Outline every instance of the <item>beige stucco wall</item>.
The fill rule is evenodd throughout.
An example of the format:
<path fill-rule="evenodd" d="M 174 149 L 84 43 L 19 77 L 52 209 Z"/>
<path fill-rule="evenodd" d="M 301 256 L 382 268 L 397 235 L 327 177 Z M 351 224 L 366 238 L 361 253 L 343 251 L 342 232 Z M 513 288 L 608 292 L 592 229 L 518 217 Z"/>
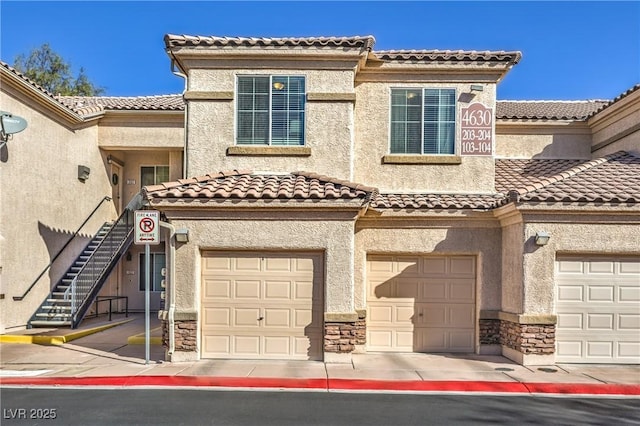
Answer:
<path fill-rule="evenodd" d="M 196 176 L 214 172 L 237 169 L 264 170 L 286 172 L 302 170 L 314 172 L 344 179 L 351 178 L 351 153 L 353 141 L 353 102 L 343 100 L 307 101 L 305 123 L 305 146 L 311 149 L 311 156 L 299 156 L 227 155 L 227 148 L 235 146 L 235 100 L 190 100 L 188 106 L 187 176 Z M 235 92 L 236 75 L 305 75 L 307 93 L 323 93 L 346 94 L 353 93 L 353 70 L 267 69 L 260 70 L 253 69 L 223 70 L 211 69 L 203 70 L 197 69 L 190 71 L 189 90 L 207 92 Z M 309 63 L 308 67 L 322 65 Z"/>
<path fill-rule="evenodd" d="M 636 90 L 626 97 L 614 104 L 608 107 L 590 119 L 589 123 L 593 130 L 593 139 L 592 144 L 594 158 L 622 150 L 634 153 L 640 156 L 640 90 Z"/>
<path fill-rule="evenodd" d="M 524 232 L 522 223 L 517 219 L 503 225 L 502 234 L 502 249 L 500 256 L 502 263 L 501 292 L 501 310 L 505 312 L 519 314 L 523 312 L 523 279 L 524 281 L 522 260 L 523 252 L 523 238 Z"/>
<path fill-rule="evenodd" d="M 583 123 L 569 123 L 556 120 L 552 122 L 531 123 L 521 122 L 511 122 L 501 121 L 496 127 L 496 156 L 502 158 L 566 159 L 591 159 L 591 136 L 590 129 Z"/>
<path fill-rule="evenodd" d="M 116 217 L 113 203 L 104 203 L 81 231 L 84 237 L 79 239 L 64 256 L 60 257 L 52 272 L 47 273 L 23 301 L 13 301 L 13 296 L 20 296 L 103 198 L 112 194 L 108 174 L 108 167 L 97 146 L 98 129 L 94 124 L 82 128 L 55 115 L 41 107 L 29 107 L 36 102 L 12 90 L 12 86 L 3 82 L 0 102 L 2 109 L 27 119 L 28 128 L 15 136 L 0 153 L 0 230 L 1 240 L 0 253 L 1 283 L 0 294 L 6 295 L 0 302 L 0 331 L 24 325 L 47 295 L 53 282 L 70 263 L 81 248 L 103 223 Z M 90 167 L 90 178 L 84 184 L 77 179 L 78 165 Z"/>
<path fill-rule="evenodd" d="M 204 212 L 198 220 L 185 218 L 179 219 L 174 216 L 182 214 L 168 211 L 166 213 L 175 228 L 185 228 L 189 230 L 190 242 L 183 245 L 178 244 L 176 252 L 176 312 L 195 312 L 199 310 L 200 304 L 201 269 L 200 264 L 201 253 L 206 250 L 291 251 L 315 251 L 324 253 L 325 269 L 325 312 L 354 312 L 353 279 L 354 212 L 328 213 L 303 212 L 299 213 L 285 211 L 244 213 L 220 211 L 215 213 Z"/>
<path fill-rule="evenodd" d="M 382 156 L 389 154 L 390 88 L 409 88 L 414 87 L 427 88 L 455 88 L 457 98 L 456 153 L 460 153 L 461 128 L 460 130 L 461 109 L 468 107 L 471 103 L 478 102 L 495 111 L 495 84 L 484 84 L 484 91 L 469 98 L 469 83 L 435 82 L 431 81 L 421 82 L 396 82 L 376 81 L 357 84 L 356 91 L 357 97 L 355 115 L 355 168 L 354 181 L 377 187 L 384 192 L 400 191 L 493 192 L 494 162 L 492 156 L 464 156 L 460 164 L 422 164 L 418 165 L 402 164 L 382 164 Z"/>
<path fill-rule="evenodd" d="M 175 112 L 155 111 L 151 112 L 143 111 L 108 112 L 105 118 L 101 119 L 98 131 L 99 146 L 103 149 L 115 150 L 120 149 L 127 149 L 182 150 L 184 143 L 184 112 L 180 111 Z"/>
<path fill-rule="evenodd" d="M 358 221 L 355 239 L 355 309 L 366 309 L 366 262 L 368 254 L 455 255 L 471 255 L 477 257 L 476 310 L 498 310 L 501 304 L 500 284 L 501 278 L 501 230 L 496 220 L 464 220 L 453 218 L 445 221 L 441 218 L 423 218 L 396 217 L 382 220 L 370 218 Z"/>

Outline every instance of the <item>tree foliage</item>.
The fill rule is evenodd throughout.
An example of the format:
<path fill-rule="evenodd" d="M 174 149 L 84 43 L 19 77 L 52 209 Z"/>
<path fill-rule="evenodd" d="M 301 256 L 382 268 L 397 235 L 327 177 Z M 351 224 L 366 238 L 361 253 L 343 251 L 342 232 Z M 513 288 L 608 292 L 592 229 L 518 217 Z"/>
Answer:
<path fill-rule="evenodd" d="M 72 96 L 95 96 L 103 94 L 105 89 L 95 85 L 91 82 L 85 73 L 84 69 L 80 68 L 78 75 L 74 77 L 71 72 L 71 65 L 55 52 L 51 48 L 49 44 L 45 43 L 41 47 L 34 49 L 26 56 L 23 54 L 16 56 L 13 67 L 27 77 L 48 91 L 55 95 Z"/>

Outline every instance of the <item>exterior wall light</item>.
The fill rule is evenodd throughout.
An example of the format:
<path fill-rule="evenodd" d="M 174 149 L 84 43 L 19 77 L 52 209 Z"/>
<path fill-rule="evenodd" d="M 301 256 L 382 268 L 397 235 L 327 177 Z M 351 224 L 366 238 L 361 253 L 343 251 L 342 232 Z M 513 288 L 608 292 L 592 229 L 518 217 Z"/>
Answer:
<path fill-rule="evenodd" d="M 535 244 L 539 246 L 543 246 L 548 244 L 550 237 L 550 236 L 547 232 L 543 231 L 538 231 L 535 236 Z"/>
<path fill-rule="evenodd" d="M 86 166 L 80 165 L 78 165 L 78 180 L 79 180 L 84 183 L 89 177 L 90 173 L 90 168 Z"/>
<path fill-rule="evenodd" d="M 189 242 L 189 231 L 190 230 L 182 228 L 184 229 L 177 229 L 175 232 L 175 238 L 177 242 L 181 243 L 185 243 Z"/>
<path fill-rule="evenodd" d="M 474 91 L 481 92 L 482 92 L 484 88 L 483 87 L 482 85 L 471 85 L 470 88 L 471 92 L 476 92 Z"/>

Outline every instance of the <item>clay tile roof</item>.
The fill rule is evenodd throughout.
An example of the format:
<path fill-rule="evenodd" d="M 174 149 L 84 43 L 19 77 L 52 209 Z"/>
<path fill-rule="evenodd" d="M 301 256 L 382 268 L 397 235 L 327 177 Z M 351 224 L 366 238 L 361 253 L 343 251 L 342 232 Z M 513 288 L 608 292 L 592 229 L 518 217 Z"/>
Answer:
<path fill-rule="evenodd" d="M 395 194 L 375 194 L 370 205 L 374 208 L 383 209 L 462 209 L 485 210 L 491 209 L 497 207 L 502 204 L 504 197 L 501 193 L 493 195 L 489 194 L 401 194 L 397 193 Z"/>
<path fill-rule="evenodd" d="M 432 62 L 468 61 L 481 62 L 506 62 L 512 64 L 518 63 L 521 58 L 521 53 L 517 51 L 477 51 L 473 50 L 469 51 L 465 50 L 383 50 L 371 52 L 379 59 L 393 61 L 409 61 Z"/>
<path fill-rule="evenodd" d="M 181 95 L 158 95 L 154 96 L 126 97 L 95 96 L 97 97 L 81 96 L 58 96 L 55 98 L 68 107 L 80 112 L 85 113 L 96 110 L 153 110 L 180 111 L 184 111 L 184 102 Z"/>
<path fill-rule="evenodd" d="M 601 106 L 601 107 L 589 114 L 588 118 L 592 117 L 593 116 L 603 110 L 616 103 L 622 99 L 626 97 L 639 90 L 640 90 L 640 84 L 636 84 L 636 85 L 622 93 L 614 99 Z"/>
<path fill-rule="evenodd" d="M 631 204 L 640 203 L 640 157 L 621 151 L 595 160 L 571 163 L 566 160 L 526 160 L 528 164 L 523 163 L 522 160 L 500 160 L 496 162 L 496 186 L 522 201 L 545 202 L 582 202 L 605 203 L 626 203 Z M 513 178 L 520 173 L 519 177 Z"/>
<path fill-rule="evenodd" d="M 373 46 L 375 42 L 375 38 L 371 36 L 333 37 L 283 37 L 279 38 L 255 37 L 231 37 L 179 35 L 167 34 L 164 38 L 166 48 L 190 46 L 199 46 L 206 47 L 210 46 L 219 47 L 262 47 L 266 46 L 281 47 L 328 47 L 365 49 L 370 50 Z"/>
<path fill-rule="evenodd" d="M 609 102 L 605 100 L 588 100 L 584 101 L 497 101 L 496 112 L 497 119 L 549 119 L 572 120 L 584 120 L 594 112 L 600 109 Z"/>
<path fill-rule="evenodd" d="M 55 95 L 48 91 L 46 89 L 27 77 L 16 69 L 5 62 L 0 60 L 0 67 L 1 67 L 31 87 L 45 96 L 69 110 L 73 111 L 77 114 L 82 115 L 79 111 L 61 102 Z"/>
<path fill-rule="evenodd" d="M 338 199 L 349 200 L 362 199 L 365 203 L 376 189 L 349 182 L 307 172 L 296 172 L 289 174 L 257 174 L 247 170 L 243 171 L 225 172 L 151 186 L 145 187 L 144 192 L 148 199 L 231 199 L 240 200 L 244 199 L 321 200 L 334 200 Z"/>

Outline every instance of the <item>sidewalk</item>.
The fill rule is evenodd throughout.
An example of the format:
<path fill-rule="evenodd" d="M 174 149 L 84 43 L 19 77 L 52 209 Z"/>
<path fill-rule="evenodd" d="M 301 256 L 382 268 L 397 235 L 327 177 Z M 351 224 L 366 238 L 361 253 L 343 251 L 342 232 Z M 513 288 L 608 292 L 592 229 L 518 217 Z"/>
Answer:
<path fill-rule="evenodd" d="M 354 354 L 352 364 L 327 364 L 317 361 L 207 360 L 178 363 L 163 362 L 164 350 L 160 343 L 159 320 L 151 318 L 151 341 L 148 365 L 145 360 L 144 329 L 144 315 L 134 314 L 126 318 L 116 315 L 110 323 L 103 318 L 86 321 L 82 329 L 34 329 L 0 336 L 0 386 L 111 386 L 253 388 L 349 391 L 476 392 L 537 394 L 631 395 L 640 396 L 640 366 L 566 364 L 550 366 L 520 366 L 501 356 L 409 353 L 405 354 Z"/>

